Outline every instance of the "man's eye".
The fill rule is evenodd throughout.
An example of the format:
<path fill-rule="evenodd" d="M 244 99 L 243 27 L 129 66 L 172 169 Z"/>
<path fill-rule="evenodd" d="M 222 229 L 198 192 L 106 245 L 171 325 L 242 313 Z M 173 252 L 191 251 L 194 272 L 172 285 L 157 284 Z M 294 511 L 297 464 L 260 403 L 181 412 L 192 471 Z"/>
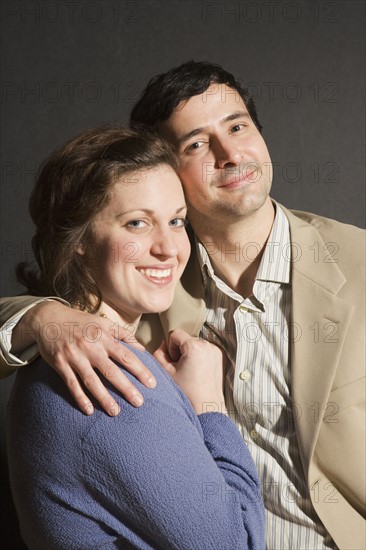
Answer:
<path fill-rule="evenodd" d="M 141 220 L 131 220 L 125 225 L 128 227 L 134 229 L 139 229 L 146 226 L 146 222 L 145 222 Z"/>
<path fill-rule="evenodd" d="M 244 128 L 244 124 L 238 124 L 234 125 L 231 129 L 231 132 L 237 132 Z"/>
<path fill-rule="evenodd" d="M 188 146 L 187 151 L 193 151 L 199 149 L 203 144 L 203 142 L 202 141 L 198 141 L 193 143 Z"/>
<path fill-rule="evenodd" d="M 174 227 L 184 227 L 185 225 L 186 219 L 184 218 L 174 218 L 170 221 L 170 225 Z"/>

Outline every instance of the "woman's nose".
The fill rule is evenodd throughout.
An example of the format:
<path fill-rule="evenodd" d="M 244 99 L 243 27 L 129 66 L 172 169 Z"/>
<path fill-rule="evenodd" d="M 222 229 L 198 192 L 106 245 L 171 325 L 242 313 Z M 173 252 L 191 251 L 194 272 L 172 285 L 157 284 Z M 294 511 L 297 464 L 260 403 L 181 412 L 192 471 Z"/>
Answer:
<path fill-rule="evenodd" d="M 155 233 L 153 242 L 151 248 L 152 254 L 165 257 L 173 257 L 177 255 L 178 251 L 177 245 L 171 230 L 169 229 L 167 230 L 159 230 Z"/>

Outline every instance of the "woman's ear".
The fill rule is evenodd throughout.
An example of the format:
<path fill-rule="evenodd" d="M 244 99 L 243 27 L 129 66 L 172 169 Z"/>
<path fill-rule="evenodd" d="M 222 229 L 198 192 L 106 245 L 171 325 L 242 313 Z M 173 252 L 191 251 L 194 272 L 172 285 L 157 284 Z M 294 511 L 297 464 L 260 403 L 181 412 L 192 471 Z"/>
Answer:
<path fill-rule="evenodd" d="M 79 255 L 84 256 L 86 251 L 85 248 L 85 246 L 81 243 L 79 243 L 76 247 L 76 251 Z"/>

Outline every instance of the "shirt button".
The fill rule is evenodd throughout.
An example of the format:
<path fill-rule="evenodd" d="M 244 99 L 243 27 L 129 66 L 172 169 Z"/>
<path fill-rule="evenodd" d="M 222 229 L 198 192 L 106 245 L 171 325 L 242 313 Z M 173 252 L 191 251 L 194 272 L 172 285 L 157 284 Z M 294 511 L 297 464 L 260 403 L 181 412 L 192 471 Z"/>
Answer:
<path fill-rule="evenodd" d="M 244 381 L 246 381 L 250 379 L 251 377 L 250 371 L 246 370 L 239 373 L 239 378 Z"/>
<path fill-rule="evenodd" d="M 259 435 L 257 431 L 256 430 L 252 430 L 250 433 L 251 438 L 255 440 L 256 439 L 257 439 Z"/>

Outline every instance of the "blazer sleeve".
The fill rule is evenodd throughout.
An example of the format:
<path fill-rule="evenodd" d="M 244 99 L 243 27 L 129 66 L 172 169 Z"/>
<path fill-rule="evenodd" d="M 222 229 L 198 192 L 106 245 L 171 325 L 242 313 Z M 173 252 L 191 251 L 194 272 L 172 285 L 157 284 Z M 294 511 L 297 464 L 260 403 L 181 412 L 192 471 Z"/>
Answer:
<path fill-rule="evenodd" d="M 10 353 L 12 332 L 13 329 L 22 316 L 33 306 L 43 301 L 52 300 L 57 300 L 67 304 L 65 301 L 57 297 L 41 297 L 21 295 L 20 296 L 1 298 L 0 301 L 0 379 L 8 376 L 20 367 L 24 366 L 35 359 L 39 354 L 37 345 L 35 344 L 24 350 L 20 354 L 16 356 Z"/>

